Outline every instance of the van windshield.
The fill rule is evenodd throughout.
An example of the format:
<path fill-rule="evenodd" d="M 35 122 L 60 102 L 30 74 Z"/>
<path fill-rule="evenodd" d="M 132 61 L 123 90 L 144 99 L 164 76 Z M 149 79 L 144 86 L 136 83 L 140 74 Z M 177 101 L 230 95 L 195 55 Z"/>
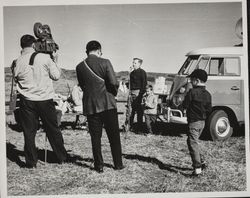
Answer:
<path fill-rule="evenodd" d="M 189 56 L 184 63 L 182 67 L 178 73 L 178 74 L 183 75 L 187 75 L 192 73 L 192 71 L 196 69 L 197 64 L 199 57 L 200 56 Z"/>

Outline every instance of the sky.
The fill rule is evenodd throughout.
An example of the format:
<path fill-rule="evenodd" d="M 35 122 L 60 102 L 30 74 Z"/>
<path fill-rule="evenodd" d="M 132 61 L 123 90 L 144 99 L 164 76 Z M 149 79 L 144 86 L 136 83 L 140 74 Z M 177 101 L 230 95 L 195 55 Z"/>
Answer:
<path fill-rule="evenodd" d="M 143 59 L 143 63 L 142 68 L 149 72 L 172 73 L 177 73 L 185 59 L 185 54 L 192 50 L 207 47 L 228 46 L 232 46 L 241 42 L 235 33 L 235 26 L 237 22 L 242 16 L 242 6 L 240 2 L 225 2 L 221 3 L 174 3 L 128 4 L 98 5 L 66 5 L 44 6 L 3 6 L 4 44 L 4 61 L 5 67 L 10 66 L 12 60 L 19 56 L 21 48 L 19 42 L 21 36 L 25 34 L 33 34 L 33 25 L 37 22 L 50 25 L 53 37 L 55 41 L 59 46 L 59 63 L 62 68 L 69 69 L 75 69 L 76 65 L 86 57 L 85 48 L 88 41 L 93 40 L 97 40 L 101 43 L 103 52 L 103 58 L 109 58 L 116 72 L 128 70 L 132 63 L 133 57 L 138 57 Z"/>

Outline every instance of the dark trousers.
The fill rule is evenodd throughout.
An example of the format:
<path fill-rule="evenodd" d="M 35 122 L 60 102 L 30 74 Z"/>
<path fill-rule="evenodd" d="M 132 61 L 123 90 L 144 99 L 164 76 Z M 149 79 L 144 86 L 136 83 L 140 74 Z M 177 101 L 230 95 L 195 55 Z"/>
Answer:
<path fill-rule="evenodd" d="M 90 136 L 91 134 L 92 149 L 94 160 L 94 166 L 97 168 L 103 167 L 103 159 L 101 151 L 101 141 L 103 124 L 106 131 L 109 141 L 114 164 L 115 167 L 119 167 L 123 165 L 122 162 L 122 154 L 120 137 L 118 121 L 117 109 L 113 109 L 111 110 L 107 110 L 100 113 L 93 114 L 91 115 L 87 115 L 87 119 L 89 128 Z"/>
<path fill-rule="evenodd" d="M 40 116 L 45 131 L 51 146 L 58 159 L 58 162 L 61 162 L 66 159 L 67 153 L 65 149 L 62 135 L 60 129 L 58 125 L 57 120 L 56 110 L 52 99 L 44 101 L 31 101 L 21 98 L 20 101 L 20 119 L 24 134 L 24 138 L 25 142 L 24 148 L 26 164 L 28 165 L 35 166 L 38 160 L 37 151 L 35 143 L 35 138 L 38 127 L 39 121 Z"/>
<path fill-rule="evenodd" d="M 155 124 L 157 118 L 156 115 L 152 114 L 144 114 L 145 118 L 146 128 L 147 126 L 147 132 L 151 134 L 153 133 L 154 124 Z"/>
<path fill-rule="evenodd" d="M 137 94 L 139 95 L 131 94 L 131 105 L 132 109 L 130 117 L 130 125 L 132 126 L 134 121 L 135 113 L 137 113 L 137 120 L 138 126 L 141 130 L 142 129 L 143 117 L 143 109 L 141 104 L 142 100 L 142 95 L 141 93 Z"/>
<path fill-rule="evenodd" d="M 201 168 L 202 164 L 204 161 L 204 157 L 201 152 L 199 145 L 199 138 L 203 130 L 205 125 L 205 121 L 198 121 L 190 123 L 189 124 L 189 128 L 187 142 L 188 147 L 192 161 L 192 164 L 193 168 Z"/>

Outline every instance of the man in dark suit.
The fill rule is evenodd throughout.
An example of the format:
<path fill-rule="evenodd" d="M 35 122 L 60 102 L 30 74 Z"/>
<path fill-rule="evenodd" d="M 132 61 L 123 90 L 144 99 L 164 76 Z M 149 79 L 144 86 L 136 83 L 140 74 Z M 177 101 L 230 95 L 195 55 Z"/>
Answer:
<path fill-rule="evenodd" d="M 124 168 L 122 161 L 122 157 L 121 144 L 119 130 L 117 110 L 115 98 L 119 84 L 116 78 L 111 62 L 107 59 L 101 58 L 102 52 L 100 43 L 97 41 L 90 41 L 86 47 L 86 52 L 88 56 L 84 61 L 77 65 L 76 69 L 77 77 L 80 86 L 84 93 L 83 100 L 83 112 L 87 117 L 88 124 L 91 137 L 93 155 L 94 159 L 94 169 L 98 172 L 103 172 L 103 167 L 104 165 L 101 150 L 101 142 L 102 130 L 103 124 L 104 126 L 110 143 L 111 149 L 114 165 L 114 169 L 119 170 Z"/>

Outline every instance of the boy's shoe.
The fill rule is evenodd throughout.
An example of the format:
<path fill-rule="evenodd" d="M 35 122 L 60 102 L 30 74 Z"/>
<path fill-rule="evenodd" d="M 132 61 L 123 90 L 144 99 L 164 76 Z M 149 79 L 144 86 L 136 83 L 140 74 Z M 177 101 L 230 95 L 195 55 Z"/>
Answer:
<path fill-rule="evenodd" d="M 202 168 L 195 168 L 192 174 L 192 176 L 195 176 L 196 177 L 202 174 Z"/>

